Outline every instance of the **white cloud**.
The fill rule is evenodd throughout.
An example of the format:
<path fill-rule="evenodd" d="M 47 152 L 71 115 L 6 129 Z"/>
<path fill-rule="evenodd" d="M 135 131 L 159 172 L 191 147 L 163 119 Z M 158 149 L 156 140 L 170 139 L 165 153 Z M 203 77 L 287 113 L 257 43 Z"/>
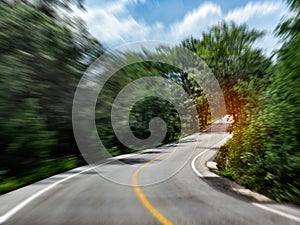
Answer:
<path fill-rule="evenodd" d="M 154 26 L 155 29 L 160 30 L 164 29 L 164 24 L 160 22 L 156 22 Z"/>
<path fill-rule="evenodd" d="M 125 18 L 119 19 L 119 18 L 108 13 L 103 10 L 102 11 L 98 11 L 90 24 L 91 33 L 98 37 L 103 41 L 108 43 L 111 42 L 117 42 L 119 41 L 124 42 L 129 41 L 134 38 L 135 39 L 145 39 L 148 35 L 150 31 L 148 27 L 138 22 L 133 18 L 129 16 Z M 89 21 L 87 21 L 87 22 L 89 26 Z"/>
<path fill-rule="evenodd" d="M 120 0 L 120 1 L 109 3 L 101 6 L 87 8 L 86 12 L 79 11 L 77 10 L 74 14 L 78 15 L 86 22 L 91 34 L 98 38 L 102 42 L 107 44 L 122 43 L 138 40 L 144 40 L 149 35 L 150 29 L 144 22 L 135 20 L 126 10 L 127 5 L 132 4 L 145 3 L 145 0 Z"/>
<path fill-rule="evenodd" d="M 109 2 L 103 5 L 95 7 L 88 7 L 86 13 L 81 12 L 77 12 L 86 22 L 91 33 L 102 42 L 112 48 L 117 45 L 135 41 L 148 40 L 153 40 L 153 39 L 178 43 L 181 40 L 191 35 L 198 37 L 210 26 L 222 20 L 232 20 L 238 23 L 248 23 L 249 27 L 268 31 L 268 35 L 263 42 L 269 43 L 268 48 L 272 48 L 271 44 L 276 42 L 271 32 L 279 22 L 282 14 L 287 8 L 283 3 L 271 1 L 257 2 L 251 2 L 242 7 L 235 8 L 225 14 L 219 5 L 211 2 L 207 2 L 202 4 L 197 8 L 186 13 L 182 20 L 176 21 L 170 24 L 164 24 L 163 21 L 157 21 L 152 24 L 148 24 L 144 21 L 135 19 L 126 8 L 130 5 L 135 4 L 144 4 L 146 0 L 119 0 L 114 2 Z"/>
<path fill-rule="evenodd" d="M 263 2 L 257 2 L 253 3 L 251 2 L 244 6 L 245 7 L 241 7 L 231 10 L 225 17 L 225 21 L 233 21 L 237 23 L 247 23 L 251 29 L 253 28 L 266 31 L 266 36 L 261 40 L 256 43 L 255 46 L 265 49 L 268 54 L 271 54 L 272 50 L 279 47 L 277 38 L 273 37 L 273 32 L 280 20 L 283 14 L 286 14 L 288 8 L 282 2 L 266 1 Z"/>
<path fill-rule="evenodd" d="M 240 7 L 235 9 L 231 11 L 225 16 L 225 20 L 229 21 L 230 20 L 240 23 L 242 23 L 247 22 L 250 18 L 254 17 L 259 18 L 273 13 L 280 9 L 283 6 L 281 2 L 258 2 L 254 3 L 250 2 L 244 7 Z"/>
<path fill-rule="evenodd" d="M 186 36 L 193 34 L 200 34 L 202 30 L 216 22 L 221 18 L 222 14 L 221 8 L 217 5 L 212 3 L 203 3 L 205 4 L 199 6 L 197 9 L 187 13 L 183 19 L 183 20 L 175 23 L 171 25 L 170 30 L 172 35 L 177 38 L 179 37 Z"/>

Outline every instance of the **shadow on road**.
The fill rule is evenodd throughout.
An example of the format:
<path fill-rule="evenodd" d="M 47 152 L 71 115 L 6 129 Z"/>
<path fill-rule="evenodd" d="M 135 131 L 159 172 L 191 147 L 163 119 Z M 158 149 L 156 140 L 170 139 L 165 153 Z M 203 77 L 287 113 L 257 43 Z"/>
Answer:
<path fill-rule="evenodd" d="M 161 154 L 164 152 L 160 151 L 150 151 L 146 152 L 142 152 L 141 154 Z"/>
<path fill-rule="evenodd" d="M 249 202 L 257 202 L 257 200 L 256 200 L 252 197 L 244 195 L 235 191 L 234 190 L 234 186 L 233 181 L 223 177 L 206 177 L 204 178 L 199 178 L 201 179 L 214 189 L 221 192 L 236 198 Z"/>
<path fill-rule="evenodd" d="M 118 165 L 127 164 L 131 165 L 136 164 L 143 164 L 149 162 L 149 159 L 141 158 L 123 158 L 125 159 L 121 159 L 115 160 L 110 162 L 109 164 Z"/>
<path fill-rule="evenodd" d="M 259 205 L 263 205 L 272 209 L 273 209 L 285 212 L 285 211 L 295 217 L 299 216 L 300 207 L 297 205 L 291 203 L 283 202 L 277 202 L 262 195 L 257 193 L 253 193 L 249 194 L 249 191 L 230 180 L 226 178 L 222 177 L 208 177 L 204 178 L 200 178 L 204 181 L 214 189 L 237 199 L 250 203 L 259 203 Z M 239 187 L 241 191 L 242 190 L 246 192 L 241 192 L 241 193 L 236 191 Z M 288 224 L 295 224 L 290 221 L 292 223 L 285 223 Z"/>

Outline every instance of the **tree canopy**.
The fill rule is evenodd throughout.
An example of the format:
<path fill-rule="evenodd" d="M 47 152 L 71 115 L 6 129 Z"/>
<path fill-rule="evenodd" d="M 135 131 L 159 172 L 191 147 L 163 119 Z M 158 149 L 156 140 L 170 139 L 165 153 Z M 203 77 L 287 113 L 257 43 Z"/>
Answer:
<path fill-rule="evenodd" d="M 98 134 L 111 155 L 118 155 L 137 150 L 124 145 L 117 137 L 111 123 L 112 106 L 117 95 L 126 85 L 141 78 L 150 76 L 168 79 L 179 85 L 184 92 L 173 93 L 177 97 L 187 95 L 195 107 L 198 120 L 194 131 L 198 131 L 212 122 L 212 110 L 208 102 L 209 98 L 203 87 L 210 84 L 204 78 L 209 74 L 211 69 L 220 85 L 225 99 L 227 113 L 233 116 L 234 124 L 231 128 L 234 137 L 222 147 L 216 159 L 219 165 L 220 173 L 252 189 L 257 190 L 280 201 L 289 201 L 300 204 L 300 142 L 300 116 L 300 88 L 299 71 L 300 55 L 298 51 L 300 47 L 299 20 L 300 4 L 298 0 L 287 0 L 291 11 L 290 17 L 283 19 L 276 29 L 276 35 L 281 38 L 283 45 L 277 53 L 275 62 L 261 49 L 254 46 L 264 36 L 264 32 L 249 28 L 246 24 L 239 24 L 224 21 L 212 26 L 199 37 L 188 37 L 174 47 L 160 46 L 155 53 L 151 51 L 120 53 L 117 57 L 128 59 L 137 57 L 151 59 L 168 58 L 179 67 L 147 60 L 128 65 L 116 72 L 106 83 L 98 98 L 95 115 Z M 62 12 L 78 7 L 84 11 L 83 0 L 54 0 L 32 1 L 0 1 L 0 152 L 0 192 L 2 193 L 84 163 L 77 146 L 72 129 L 72 105 L 75 91 L 81 77 L 91 63 L 105 52 L 104 46 L 89 33 L 83 21 L 77 18 L 60 17 Z M 176 140 L 183 136 L 182 130 L 193 123 L 192 116 L 186 116 L 184 124 L 180 119 L 178 110 L 168 101 L 155 97 L 148 97 L 139 101 L 131 108 L 129 121 L 130 129 L 137 138 L 144 139 L 150 136 L 149 124 L 152 118 L 161 117 L 166 123 L 166 135 L 160 144 Z M 85 137 L 90 138 L 94 135 L 91 130 L 85 130 Z M 183 47 L 192 54 L 181 54 Z M 200 84 L 194 77 L 203 77 Z M 188 108 L 183 100 L 179 106 Z M 167 90 L 156 89 L 163 95 Z M 125 123 L 121 118 L 118 123 Z"/>
<path fill-rule="evenodd" d="M 277 61 L 270 71 L 270 76 L 268 82 L 263 82 L 264 86 L 254 97 L 258 103 L 255 111 L 252 111 L 252 117 L 248 121 L 247 126 L 240 124 L 235 127 L 233 137 L 221 150 L 217 158 L 222 170 L 222 174 L 238 181 L 244 185 L 274 198 L 279 201 L 290 201 L 300 204 L 300 185 L 299 181 L 300 163 L 299 145 L 300 137 L 299 131 L 300 119 L 299 115 L 300 84 L 299 80 L 300 56 L 298 50 L 300 46 L 299 26 L 299 1 L 289 1 L 291 10 L 296 12 L 291 18 L 287 18 L 278 26 L 277 33 L 281 38 L 283 44 L 277 55 Z"/>

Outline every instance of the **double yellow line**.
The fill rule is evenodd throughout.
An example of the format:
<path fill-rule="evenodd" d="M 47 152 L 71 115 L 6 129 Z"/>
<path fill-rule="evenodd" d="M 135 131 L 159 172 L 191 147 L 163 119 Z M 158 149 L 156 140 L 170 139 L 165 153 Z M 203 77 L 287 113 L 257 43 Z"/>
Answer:
<path fill-rule="evenodd" d="M 138 184 L 137 180 L 137 176 L 141 170 L 142 170 L 149 165 L 160 158 L 161 158 L 166 155 L 171 153 L 173 152 L 166 152 L 156 157 L 144 164 L 136 170 L 132 176 L 132 183 L 137 196 L 141 202 L 145 207 L 161 224 L 166 225 L 173 225 L 171 221 L 170 221 L 161 213 L 153 206 L 142 191 Z"/>

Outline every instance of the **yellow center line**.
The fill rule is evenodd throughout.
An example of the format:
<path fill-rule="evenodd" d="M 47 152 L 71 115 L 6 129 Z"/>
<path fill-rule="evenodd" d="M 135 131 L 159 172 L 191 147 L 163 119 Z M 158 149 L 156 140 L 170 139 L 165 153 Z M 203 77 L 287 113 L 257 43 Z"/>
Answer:
<path fill-rule="evenodd" d="M 166 155 L 172 153 L 173 151 L 171 152 L 167 152 L 158 156 L 154 158 L 148 162 L 144 164 L 136 170 L 132 176 L 132 181 L 135 192 L 141 202 L 146 208 L 161 224 L 166 225 L 173 225 L 173 223 L 171 222 L 154 207 L 144 194 L 138 184 L 137 180 L 137 176 L 141 170 L 142 170 L 149 165 L 160 158 L 161 158 Z"/>

